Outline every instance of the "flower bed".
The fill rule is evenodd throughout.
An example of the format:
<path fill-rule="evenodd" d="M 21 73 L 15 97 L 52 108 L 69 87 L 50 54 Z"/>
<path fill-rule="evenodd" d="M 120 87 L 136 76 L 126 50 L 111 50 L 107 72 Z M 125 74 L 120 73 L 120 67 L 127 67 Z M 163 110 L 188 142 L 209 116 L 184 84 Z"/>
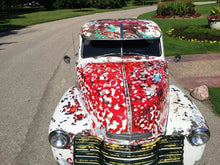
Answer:
<path fill-rule="evenodd" d="M 155 18 L 169 18 L 182 17 L 182 18 L 189 17 L 187 18 L 196 17 L 200 17 L 201 15 L 201 14 L 196 12 L 195 10 L 195 6 L 192 2 L 191 0 L 181 0 L 177 1 L 161 2 L 158 3 L 157 15 L 152 16 Z"/>
<path fill-rule="evenodd" d="M 204 30 L 199 30 L 203 28 L 201 28 L 193 27 L 195 29 L 191 29 L 193 28 L 191 27 L 182 27 L 180 28 L 171 29 L 165 33 L 167 34 L 167 35 L 181 40 L 185 40 L 193 42 L 209 43 L 212 44 L 220 44 L 220 32 L 217 30 L 210 32 L 206 31 L 205 33 Z M 190 31 L 192 32 L 189 32 Z M 198 32 L 195 32 L 196 31 Z"/>

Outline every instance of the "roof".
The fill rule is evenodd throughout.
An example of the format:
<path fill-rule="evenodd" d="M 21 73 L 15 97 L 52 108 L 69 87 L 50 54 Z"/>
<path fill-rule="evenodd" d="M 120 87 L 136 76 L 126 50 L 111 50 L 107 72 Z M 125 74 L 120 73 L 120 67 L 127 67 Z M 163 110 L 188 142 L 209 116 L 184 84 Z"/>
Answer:
<path fill-rule="evenodd" d="M 83 25 L 82 29 L 81 30 L 82 37 L 90 40 L 94 40 L 99 39 L 97 40 L 114 39 L 142 39 L 159 38 L 161 35 L 161 31 L 159 27 L 155 22 L 148 20 L 128 19 L 121 19 L 113 20 L 110 19 L 106 20 L 98 20 L 89 22 Z"/>

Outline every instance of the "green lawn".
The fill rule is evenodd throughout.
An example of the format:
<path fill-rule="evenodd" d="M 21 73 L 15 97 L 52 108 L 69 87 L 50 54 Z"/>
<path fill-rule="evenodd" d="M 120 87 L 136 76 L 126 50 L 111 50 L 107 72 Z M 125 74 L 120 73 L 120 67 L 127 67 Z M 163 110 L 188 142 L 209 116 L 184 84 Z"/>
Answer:
<path fill-rule="evenodd" d="M 156 15 L 156 12 L 146 13 L 139 16 L 138 18 L 143 19 L 150 19 L 154 21 L 159 25 L 163 32 L 164 41 L 165 55 L 168 56 L 179 54 L 194 54 L 203 53 L 201 54 L 210 53 L 219 53 L 220 51 L 220 44 L 201 43 L 195 42 L 186 41 L 173 38 L 166 35 L 166 32 L 171 29 L 186 26 L 204 26 L 208 24 L 208 22 L 206 18 L 209 14 L 210 13 L 210 9 L 215 6 L 220 6 L 220 4 L 213 4 L 209 5 L 202 5 L 196 6 L 196 10 L 197 12 L 202 14 L 203 18 L 187 19 L 167 19 L 151 18 L 151 16 Z"/>
<path fill-rule="evenodd" d="M 133 6 L 132 4 L 128 4 L 127 7 L 125 7 L 117 9 L 106 9 L 86 8 L 81 9 L 83 10 L 75 9 L 65 9 L 57 10 L 45 11 L 45 9 L 41 8 L 26 8 L 18 10 L 17 9 L 15 13 L 4 15 L 6 16 L 0 16 L 0 32 L 12 30 L 22 28 L 28 26 L 45 22 L 53 21 L 68 18 L 74 17 L 91 14 L 95 13 L 106 12 L 110 11 L 123 10 L 141 7 L 144 7 L 142 6 Z"/>
<path fill-rule="evenodd" d="M 213 1 L 217 1 L 215 0 L 193 0 L 193 2 L 204 2 Z"/>
<path fill-rule="evenodd" d="M 220 87 L 212 88 L 209 87 L 209 91 L 211 102 L 211 104 L 215 113 L 216 114 L 220 116 Z"/>

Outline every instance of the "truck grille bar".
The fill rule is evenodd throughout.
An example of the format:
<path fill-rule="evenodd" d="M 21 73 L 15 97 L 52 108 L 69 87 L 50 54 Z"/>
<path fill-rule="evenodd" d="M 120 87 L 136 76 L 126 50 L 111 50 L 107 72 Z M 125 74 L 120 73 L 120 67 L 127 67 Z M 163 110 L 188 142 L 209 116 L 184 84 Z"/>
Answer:
<path fill-rule="evenodd" d="M 103 165 L 116 165 L 114 164 L 126 165 L 130 164 L 135 165 L 177 165 L 183 165 L 183 150 L 184 136 L 174 135 L 176 136 L 162 136 L 157 138 L 154 142 L 137 145 L 121 145 L 105 142 L 99 138 L 90 136 L 75 136 L 74 141 L 74 163 L 78 165 L 92 164 Z"/>

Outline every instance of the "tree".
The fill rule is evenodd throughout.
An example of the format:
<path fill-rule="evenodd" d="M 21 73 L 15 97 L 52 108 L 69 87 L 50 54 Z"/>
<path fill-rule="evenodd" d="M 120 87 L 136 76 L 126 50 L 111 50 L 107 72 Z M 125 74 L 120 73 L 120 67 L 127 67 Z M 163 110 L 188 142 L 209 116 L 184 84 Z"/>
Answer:
<path fill-rule="evenodd" d="M 95 6 L 97 8 L 105 9 L 108 8 L 120 8 L 124 6 L 126 6 L 126 0 L 116 0 L 118 1 L 114 0 L 97 0 Z"/>
<path fill-rule="evenodd" d="M 7 11 L 12 12 L 14 9 L 15 11 L 16 5 L 15 0 L 4 0 L 4 3 Z"/>
<path fill-rule="evenodd" d="M 79 9 L 87 7 L 91 7 L 91 0 L 56 0 L 55 7 L 57 8 L 61 8 L 65 9 L 70 8 L 68 9 L 77 8 L 81 8 Z"/>
<path fill-rule="evenodd" d="M 149 0 L 134 0 L 133 4 L 136 5 L 144 5 L 150 2 Z M 154 0 L 152 0 L 152 1 L 153 1 Z"/>
<path fill-rule="evenodd" d="M 37 0 L 39 4 L 43 6 L 48 9 L 53 9 L 54 7 L 54 3 L 55 5 L 56 0 Z"/>

